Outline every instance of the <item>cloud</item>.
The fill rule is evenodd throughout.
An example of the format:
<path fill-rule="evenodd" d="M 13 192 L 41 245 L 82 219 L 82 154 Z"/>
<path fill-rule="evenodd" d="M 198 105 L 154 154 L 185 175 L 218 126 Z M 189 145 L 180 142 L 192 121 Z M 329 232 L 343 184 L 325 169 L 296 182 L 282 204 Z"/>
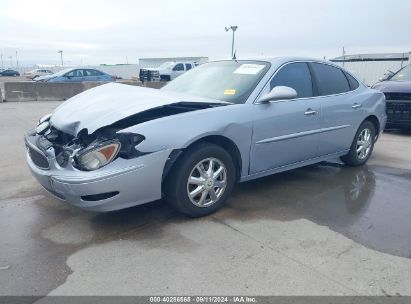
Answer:
<path fill-rule="evenodd" d="M 306 1 L 302 0 L 286 1 L 260 0 L 172 0 L 140 1 L 126 0 L 118 1 L 72 0 L 0 1 L 0 49 L 5 54 L 13 54 L 18 50 L 20 59 L 28 64 L 43 62 L 57 63 L 59 59 L 56 55 L 57 50 L 64 49 L 67 60 L 77 61 L 81 57 L 86 64 L 111 63 L 123 63 L 127 55 L 129 62 L 136 62 L 142 57 L 208 56 L 213 59 L 228 57 L 231 51 L 231 33 L 224 32 L 224 25 L 239 25 L 236 35 L 237 56 L 258 56 L 297 55 L 329 58 L 340 55 L 344 45 L 348 53 L 411 51 L 411 42 L 408 38 L 411 21 L 408 15 L 411 10 L 411 0 L 392 0 L 389 4 L 370 0 L 354 0 L 334 1 L 318 0 Z"/>

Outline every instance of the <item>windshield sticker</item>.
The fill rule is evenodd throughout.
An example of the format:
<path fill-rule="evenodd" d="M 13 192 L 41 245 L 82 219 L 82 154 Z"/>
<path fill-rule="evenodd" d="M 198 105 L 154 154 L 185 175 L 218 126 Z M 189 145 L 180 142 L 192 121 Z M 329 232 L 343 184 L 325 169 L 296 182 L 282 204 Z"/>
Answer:
<path fill-rule="evenodd" d="M 234 95 L 236 94 L 236 90 L 234 89 L 227 89 L 225 90 L 224 91 L 224 95 Z"/>
<path fill-rule="evenodd" d="M 261 71 L 265 66 L 266 65 L 252 64 L 243 64 L 232 73 L 237 74 L 243 74 L 254 75 Z"/>

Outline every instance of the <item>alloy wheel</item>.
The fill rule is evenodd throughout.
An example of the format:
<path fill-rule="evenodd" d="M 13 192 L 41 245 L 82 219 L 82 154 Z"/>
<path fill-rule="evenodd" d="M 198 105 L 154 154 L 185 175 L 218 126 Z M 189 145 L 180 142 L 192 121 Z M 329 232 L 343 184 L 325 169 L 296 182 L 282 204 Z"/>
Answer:
<path fill-rule="evenodd" d="M 193 204 L 199 207 L 208 207 L 218 201 L 223 194 L 227 186 L 227 170 L 223 163 L 218 158 L 207 158 L 197 163 L 191 171 L 187 183 L 187 193 L 190 200 Z"/>
<path fill-rule="evenodd" d="M 359 160 L 364 160 L 369 154 L 371 150 L 372 146 L 372 138 L 370 129 L 366 128 L 361 131 L 361 132 L 358 137 L 357 141 L 356 150 L 357 156 Z"/>

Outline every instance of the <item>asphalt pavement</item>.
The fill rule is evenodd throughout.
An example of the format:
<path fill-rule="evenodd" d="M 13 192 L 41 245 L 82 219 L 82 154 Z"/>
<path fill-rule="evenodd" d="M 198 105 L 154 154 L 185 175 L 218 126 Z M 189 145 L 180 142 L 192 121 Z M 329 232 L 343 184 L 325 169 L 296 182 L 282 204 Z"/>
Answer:
<path fill-rule="evenodd" d="M 382 135 L 368 164 L 358 168 L 349 168 L 336 161 L 298 169 L 238 185 L 226 207 L 211 216 L 198 219 L 190 219 L 179 214 L 162 201 L 104 214 L 81 211 L 53 198 L 43 190 L 30 174 L 25 162 L 24 133 L 35 124 L 39 117 L 52 111 L 60 102 L 0 103 L 0 141 L 2 145 L 0 161 L 0 295 L 165 295 L 411 295 L 411 133 L 392 131 Z"/>

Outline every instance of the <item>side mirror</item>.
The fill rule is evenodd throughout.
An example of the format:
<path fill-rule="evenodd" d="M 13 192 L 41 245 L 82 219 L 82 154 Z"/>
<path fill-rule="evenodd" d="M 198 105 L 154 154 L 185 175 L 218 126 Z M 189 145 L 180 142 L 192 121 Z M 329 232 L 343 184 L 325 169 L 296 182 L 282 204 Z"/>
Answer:
<path fill-rule="evenodd" d="M 268 93 L 260 97 L 259 102 L 262 103 L 266 103 L 271 101 L 287 99 L 293 99 L 297 97 L 297 92 L 293 88 L 285 86 L 276 86 Z"/>

